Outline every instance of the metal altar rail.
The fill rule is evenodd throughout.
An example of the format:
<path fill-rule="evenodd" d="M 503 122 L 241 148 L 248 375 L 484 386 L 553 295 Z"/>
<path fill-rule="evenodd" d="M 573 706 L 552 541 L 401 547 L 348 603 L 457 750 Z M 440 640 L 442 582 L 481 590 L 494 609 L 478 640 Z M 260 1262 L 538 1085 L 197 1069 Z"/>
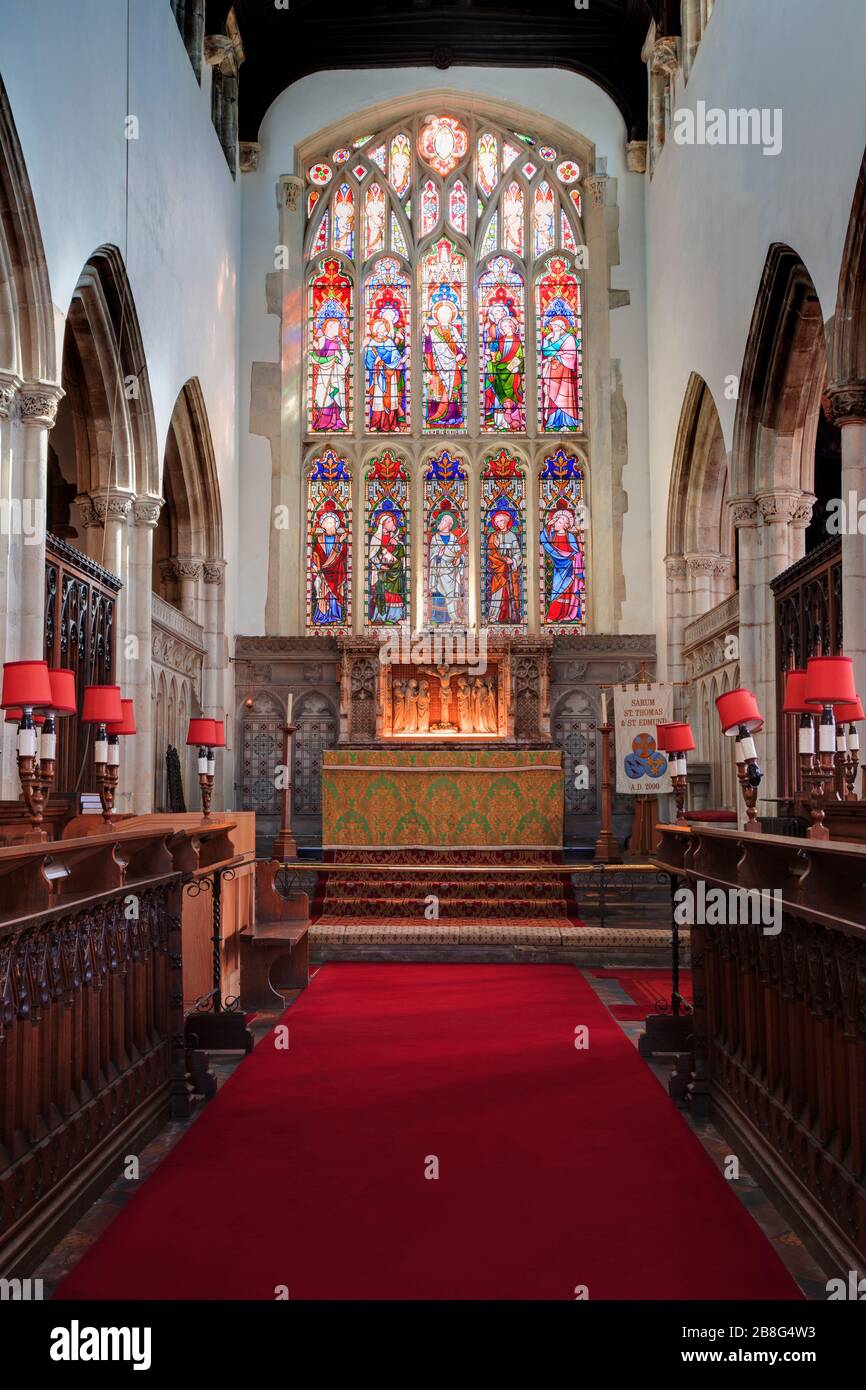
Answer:
<path fill-rule="evenodd" d="M 599 926 L 606 926 L 611 895 L 634 886 L 637 878 L 649 879 L 655 887 L 664 887 L 672 895 L 675 885 L 670 875 L 649 862 L 615 865 L 605 863 L 567 864 L 562 863 L 445 865 L 435 863 L 419 864 L 316 861 L 282 859 L 272 856 L 262 856 L 256 862 L 281 863 L 286 875 L 277 875 L 276 887 L 284 894 L 310 885 L 320 874 L 349 873 L 375 873 L 393 876 L 399 874 L 475 876 L 482 878 L 491 874 L 498 876 L 566 875 L 573 883 L 575 888 L 593 896 L 594 916 Z"/>

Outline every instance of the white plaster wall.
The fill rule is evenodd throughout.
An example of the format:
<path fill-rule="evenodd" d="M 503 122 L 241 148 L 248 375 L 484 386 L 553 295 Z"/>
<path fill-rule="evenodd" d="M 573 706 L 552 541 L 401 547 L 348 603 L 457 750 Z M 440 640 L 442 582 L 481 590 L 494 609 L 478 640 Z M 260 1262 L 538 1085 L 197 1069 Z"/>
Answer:
<path fill-rule="evenodd" d="M 213 440 L 223 500 L 227 583 L 227 631 L 234 631 L 234 584 L 237 568 L 237 312 L 241 193 L 232 178 L 210 118 L 210 69 L 205 66 L 199 88 L 167 0 L 131 0 L 131 98 L 126 95 L 127 5 L 119 0 L 3 0 L 0 66 L 32 186 L 56 313 L 58 373 L 61 356 L 65 315 L 80 271 L 95 248 L 110 243 L 121 248 L 140 325 L 154 407 L 158 454 L 161 464 L 171 412 L 180 389 L 191 376 L 200 378 Z M 139 118 L 140 139 L 127 142 L 123 134 L 127 109 Z M 127 147 L 129 156 L 129 226 L 127 238 L 125 205 Z"/>
<path fill-rule="evenodd" d="M 751 146 L 677 146 L 669 134 L 647 194 L 647 236 L 650 432 L 653 532 L 653 580 L 657 613 L 663 612 L 665 535 L 669 481 L 678 422 L 690 372 L 702 374 L 715 398 L 728 451 L 732 445 L 737 400 L 725 398 L 725 378 L 740 375 L 757 290 L 769 247 L 774 241 L 788 244 L 800 255 L 815 284 L 825 322 L 834 315 L 839 270 L 855 184 L 866 141 L 866 84 L 862 71 L 866 46 L 866 5 L 860 0 L 717 0 L 686 87 L 678 74 L 674 106 L 694 106 L 700 98 L 710 107 L 769 107 L 782 109 L 782 151 L 772 157 Z"/>
<path fill-rule="evenodd" d="M 278 360 L 278 319 L 266 313 L 265 278 L 273 269 L 278 225 L 274 186 L 281 175 L 295 173 L 295 146 L 340 119 L 381 102 L 443 88 L 512 103 L 568 125 L 595 145 L 597 154 L 608 158 L 608 174 L 618 180 L 617 199 L 620 209 L 621 264 L 612 271 L 612 286 L 630 289 L 631 304 L 611 314 L 611 354 L 621 359 L 629 426 L 629 459 L 623 482 L 629 494 L 623 550 L 628 589 L 622 625 L 624 631 L 651 631 L 653 618 L 645 565 L 650 541 L 647 518 L 649 496 L 646 443 L 646 353 L 643 178 L 625 169 L 625 127 L 616 106 L 604 92 L 585 78 L 557 70 L 474 69 L 457 67 L 444 72 L 431 68 L 318 73 L 295 84 L 276 99 L 263 120 L 259 136 L 262 146 L 258 170 L 242 175 L 243 208 L 241 293 L 239 409 L 240 419 L 240 530 L 242 551 L 251 558 L 240 577 L 237 631 L 252 635 L 263 634 L 267 581 L 267 547 L 263 539 L 270 525 L 271 462 L 269 441 L 248 433 L 252 362 Z"/>

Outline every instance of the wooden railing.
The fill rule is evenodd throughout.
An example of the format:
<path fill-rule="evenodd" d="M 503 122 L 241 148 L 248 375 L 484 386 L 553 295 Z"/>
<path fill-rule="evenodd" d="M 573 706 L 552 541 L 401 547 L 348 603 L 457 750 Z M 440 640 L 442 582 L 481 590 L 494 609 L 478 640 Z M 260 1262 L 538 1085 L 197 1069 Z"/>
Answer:
<path fill-rule="evenodd" d="M 185 1076 L 183 939 L 186 927 L 185 884 L 232 853 L 231 821 L 175 827 L 165 818 L 147 818 L 123 823 L 112 833 L 0 849 L 0 1278 L 26 1274 L 119 1168 L 124 1155 L 135 1152 L 169 1117 L 189 1114 L 190 1092 Z M 191 924 L 194 937 L 209 931 L 206 922 Z"/>
<path fill-rule="evenodd" d="M 718 830 L 691 831 L 663 825 L 655 862 L 693 890 L 698 910 L 702 891 L 725 889 L 725 909 L 696 913 L 704 919 L 691 927 L 694 1010 L 691 1105 L 697 1116 L 709 1116 L 781 1205 L 822 1260 L 834 1273 L 863 1268 L 866 1254 L 866 902 L 866 847 Z M 728 896 L 736 889 L 779 891 L 780 931 L 753 924 L 744 900 Z"/>

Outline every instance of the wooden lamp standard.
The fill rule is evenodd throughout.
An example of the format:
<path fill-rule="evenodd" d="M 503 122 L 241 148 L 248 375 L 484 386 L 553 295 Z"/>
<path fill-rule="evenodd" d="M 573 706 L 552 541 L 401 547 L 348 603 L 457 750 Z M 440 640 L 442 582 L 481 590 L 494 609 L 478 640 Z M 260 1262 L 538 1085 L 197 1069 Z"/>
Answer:
<path fill-rule="evenodd" d="M 677 822 L 685 821 L 685 808 L 687 781 L 687 763 L 686 754 L 696 748 L 691 728 L 688 722 L 672 722 L 657 726 L 657 746 L 663 752 L 667 753 L 677 811 Z"/>
<path fill-rule="evenodd" d="M 758 791 L 763 775 L 759 765 L 753 734 L 763 728 L 763 720 L 755 695 L 745 688 L 739 688 L 717 697 L 716 704 L 723 732 L 728 737 L 736 737 L 737 763 L 737 773 L 747 812 L 747 819 L 743 830 L 754 833 L 761 833 L 761 827 L 757 817 L 756 806 Z"/>
<path fill-rule="evenodd" d="M 862 722 L 865 716 L 859 696 L 853 703 L 835 706 L 835 713 L 837 732 L 837 761 L 840 753 L 840 736 L 842 741 L 842 778 L 847 788 L 844 798 L 847 801 L 857 801 L 855 787 L 859 765 L 860 744 L 857 723 Z M 843 727 L 848 724 L 847 737 Z"/>
<path fill-rule="evenodd" d="M 18 716 L 18 731 L 16 743 L 18 769 L 22 792 L 34 839 L 47 839 L 43 826 L 44 795 L 39 768 L 39 734 L 34 717 L 34 710 L 45 711 L 52 706 L 52 693 L 47 661 L 16 661 L 4 663 L 2 692 L 0 703 L 7 712 L 7 720 L 13 712 Z"/>
<path fill-rule="evenodd" d="M 114 824 L 115 795 L 118 777 L 120 750 L 119 739 L 116 733 L 109 733 L 109 725 L 119 725 L 124 719 L 119 685 L 92 685 L 85 688 L 81 717 L 82 723 L 90 723 L 96 726 L 94 745 L 94 768 L 102 809 L 103 819 L 109 827 Z"/>
<path fill-rule="evenodd" d="M 218 733 L 215 720 L 208 718 L 190 718 L 187 737 L 187 746 L 198 746 L 198 768 L 203 818 L 209 820 L 215 773 L 215 755 L 214 748 L 217 743 Z M 224 747 L 224 734 L 222 740 Z"/>
<path fill-rule="evenodd" d="M 804 781 L 810 785 L 812 824 L 807 833 L 809 838 L 828 841 L 830 834 L 824 823 L 824 804 L 826 783 L 833 781 L 839 753 L 846 751 L 843 738 L 843 749 L 839 749 L 834 708 L 853 706 L 858 702 L 853 673 L 853 659 L 843 655 L 811 657 L 808 661 L 803 691 L 804 705 L 820 709 L 817 753 L 813 750 L 807 761 L 801 741 L 801 769 Z"/>

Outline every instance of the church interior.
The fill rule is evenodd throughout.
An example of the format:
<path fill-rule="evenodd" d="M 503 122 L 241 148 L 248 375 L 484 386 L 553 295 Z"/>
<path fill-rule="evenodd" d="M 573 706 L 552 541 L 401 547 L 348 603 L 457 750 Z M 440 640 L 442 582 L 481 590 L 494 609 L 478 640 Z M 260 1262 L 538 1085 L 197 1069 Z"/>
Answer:
<path fill-rule="evenodd" d="M 578 1302 L 670 1314 L 663 1359 L 725 1323 L 727 1359 L 811 1359 L 791 1326 L 820 1328 L 818 1304 L 866 1299 L 866 777 L 859 764 L 866 677 L 866 13 L 860 0 L 371 0 L 37 0 L 3 0 L 0 76 L 0 1295 L 98 1326 L 54 1329 L 53 1360 L 100 1359 L 99 1320 L 177 1318 L 190 1302 Z"/>

